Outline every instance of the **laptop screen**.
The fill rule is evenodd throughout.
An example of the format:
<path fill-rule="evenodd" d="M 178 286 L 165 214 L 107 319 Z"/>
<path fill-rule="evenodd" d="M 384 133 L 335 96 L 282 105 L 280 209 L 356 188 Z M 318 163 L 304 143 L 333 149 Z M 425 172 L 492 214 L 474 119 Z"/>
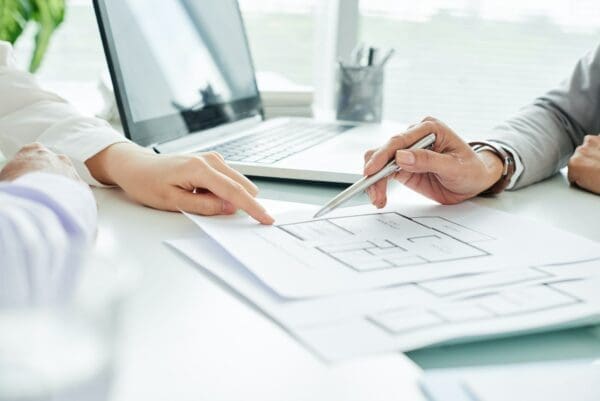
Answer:
<path fill-rule="evenodd" d="M 262 115 L 262 108 L 256 84 L 252 61 L 237 0 L 95 0 L 94 3 L 121 117 L 126 134 L 132 140 L 142 145 L 162 143 L 226 123 Z"/>

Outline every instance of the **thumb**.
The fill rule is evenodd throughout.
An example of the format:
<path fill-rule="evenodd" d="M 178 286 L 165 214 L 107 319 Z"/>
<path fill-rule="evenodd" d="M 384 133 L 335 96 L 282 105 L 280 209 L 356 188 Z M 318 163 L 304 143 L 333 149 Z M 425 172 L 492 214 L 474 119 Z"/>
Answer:
<path fill-rule="evenodd" d="M 177 208 L 185 212 L 207 216 L 222 215 L 226 215 L 234 213 L 236 209 L 232 204 L 222 199 L 211 193 L 193 193 L 179 188 L 173 196 L 174 202 L 177 206 Z"/>

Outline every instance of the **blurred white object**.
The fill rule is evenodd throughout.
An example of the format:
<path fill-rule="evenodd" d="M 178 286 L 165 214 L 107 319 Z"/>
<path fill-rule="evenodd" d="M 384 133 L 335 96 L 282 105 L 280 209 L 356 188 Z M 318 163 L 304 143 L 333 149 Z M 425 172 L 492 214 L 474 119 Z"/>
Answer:
<path fill-rule="evenodd" d="M 137 280 L 133 269 L 117 269 L 111 264 L 94 261 L 85 266 L 75 294 L 70 302 L 25 308 L 4 308 L 0 304 L 0 401 L 100 401 L 108 398 L 114 372 L 115 346 L 118 330 L 118 318 L 123 302 Z"/>
<path fill-rule="evenodd" d="M 271 72 L 258 72 L 256 75 L 260 94 L 267 118 L 272 118 L 284 116 L 301 117 L 312 117 L 312 112 L 311 110 L 313 102 L 313 88 L 311 87 L 297 84 L 284 77 L 279 74 Z"/>
<path fill-rule="evenodd" d="M 50 81 L 44 81 L 43 84 L 44 89 L 57 94 L 61 97 L 66 100 L 81 113 L 86 116 L 89 117 L 95 116 L 104 105 L 104 101 L 98 90 L 93 82 Z"/>
<path fill-rule="evenodd" d="M 98 89 L 103 100 L 103 106 L 101 110 L 97 113 L 97 117 L 104 119 L 112 123 L 120 123 L 120 118 L 118 109 L 116 104 L 113 85 L 108 70 L 102 73 L 98 82 Z"/>
<path fill-rule="evenodd" d="M 0 401 L 17 400 L 104 400 L 108 391 L 110 374 L 110 353 L 105 339 L 101 333 L 95 331 L 93 325 L 85 324 L 74 317 L 55 309 L 16 311 L 0 313 Z"/>

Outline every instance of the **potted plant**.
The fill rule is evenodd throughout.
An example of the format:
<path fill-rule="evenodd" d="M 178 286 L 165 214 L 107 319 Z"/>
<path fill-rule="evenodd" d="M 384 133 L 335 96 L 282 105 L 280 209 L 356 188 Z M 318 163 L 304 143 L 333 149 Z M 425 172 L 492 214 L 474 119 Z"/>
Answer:
<path fill-rule="evenodd" d="M 28 24 L 36 24 L 35 47 L 31 58 L 29 70 L 32 72 L 36 72 L 40 66 L 49 45 L 52 35 L 64 20 L 66 5 L 64 0 L 0 0 L 0 39 L 14 44 L 24 31 Z"/>

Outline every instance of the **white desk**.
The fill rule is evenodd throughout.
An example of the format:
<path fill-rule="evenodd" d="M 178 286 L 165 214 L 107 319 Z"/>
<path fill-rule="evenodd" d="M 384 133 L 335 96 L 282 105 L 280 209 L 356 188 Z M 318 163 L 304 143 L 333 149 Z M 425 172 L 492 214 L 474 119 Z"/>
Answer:
<path fill-rule="evenodd" d="M 120 360 L 120 374 L 114 390 L 114 400 L 240 400 L 422 400 L 415 383 L 419 372 L 404 356 L 393 354 L 357 360 L 332 367 L 323 364 L 275 324 L 236 297 L 207 275 L 163 245 L 161 240 L 193 235 L 197 228 L 181 215 L 152 210 L 134 205 L 118 190 L 96 189 L 100 218 L 97 251 L 109 258 L 133 263 L 142 269 L 143 277 L 125 313 L 123 347 Z M 520 360 L 557 359 L 574 357 L 591 353 L 600 357 L 600 340 L 593 329 L 586 328 L 560 333 L 486 342 L 474 345 L 446 347 L 416 352 L 409 355 L 425 368 L 443 366 L 514 361 L 511 356 L 518 355 Z M 512 212 L 558 226 L 596 240 L 600 240 L 600 198 L 568 186 L 564 176 L 559 175 L 538 185 L 494 199 L 477 199 L 476 203 Z M 264 198 L 321 203 L 340 189 L 334 186 L 258 180 Z"/>
<path fill-rule="evenodd" d="M 162 240 L 195 234 L 198 228 L 181 215 L 142 208 L 129 202 L 119 190 L 95 189 L 100 215 L 97 252 L 110 259 L 133 263 L 142 269 L 143 277 L 124 314 L 124 333 L 113 400 L 123 401 L 274 400 L 366 400 L 422 400 L 416 384 L 420 370 L 402 354 L 389 354 L 332 366 L 325 365 L 274 323 L 234 296 L 205 274 L 162 244 Z M 271 194 L 278 186 L 266 185 L 269 189 Z"/>

